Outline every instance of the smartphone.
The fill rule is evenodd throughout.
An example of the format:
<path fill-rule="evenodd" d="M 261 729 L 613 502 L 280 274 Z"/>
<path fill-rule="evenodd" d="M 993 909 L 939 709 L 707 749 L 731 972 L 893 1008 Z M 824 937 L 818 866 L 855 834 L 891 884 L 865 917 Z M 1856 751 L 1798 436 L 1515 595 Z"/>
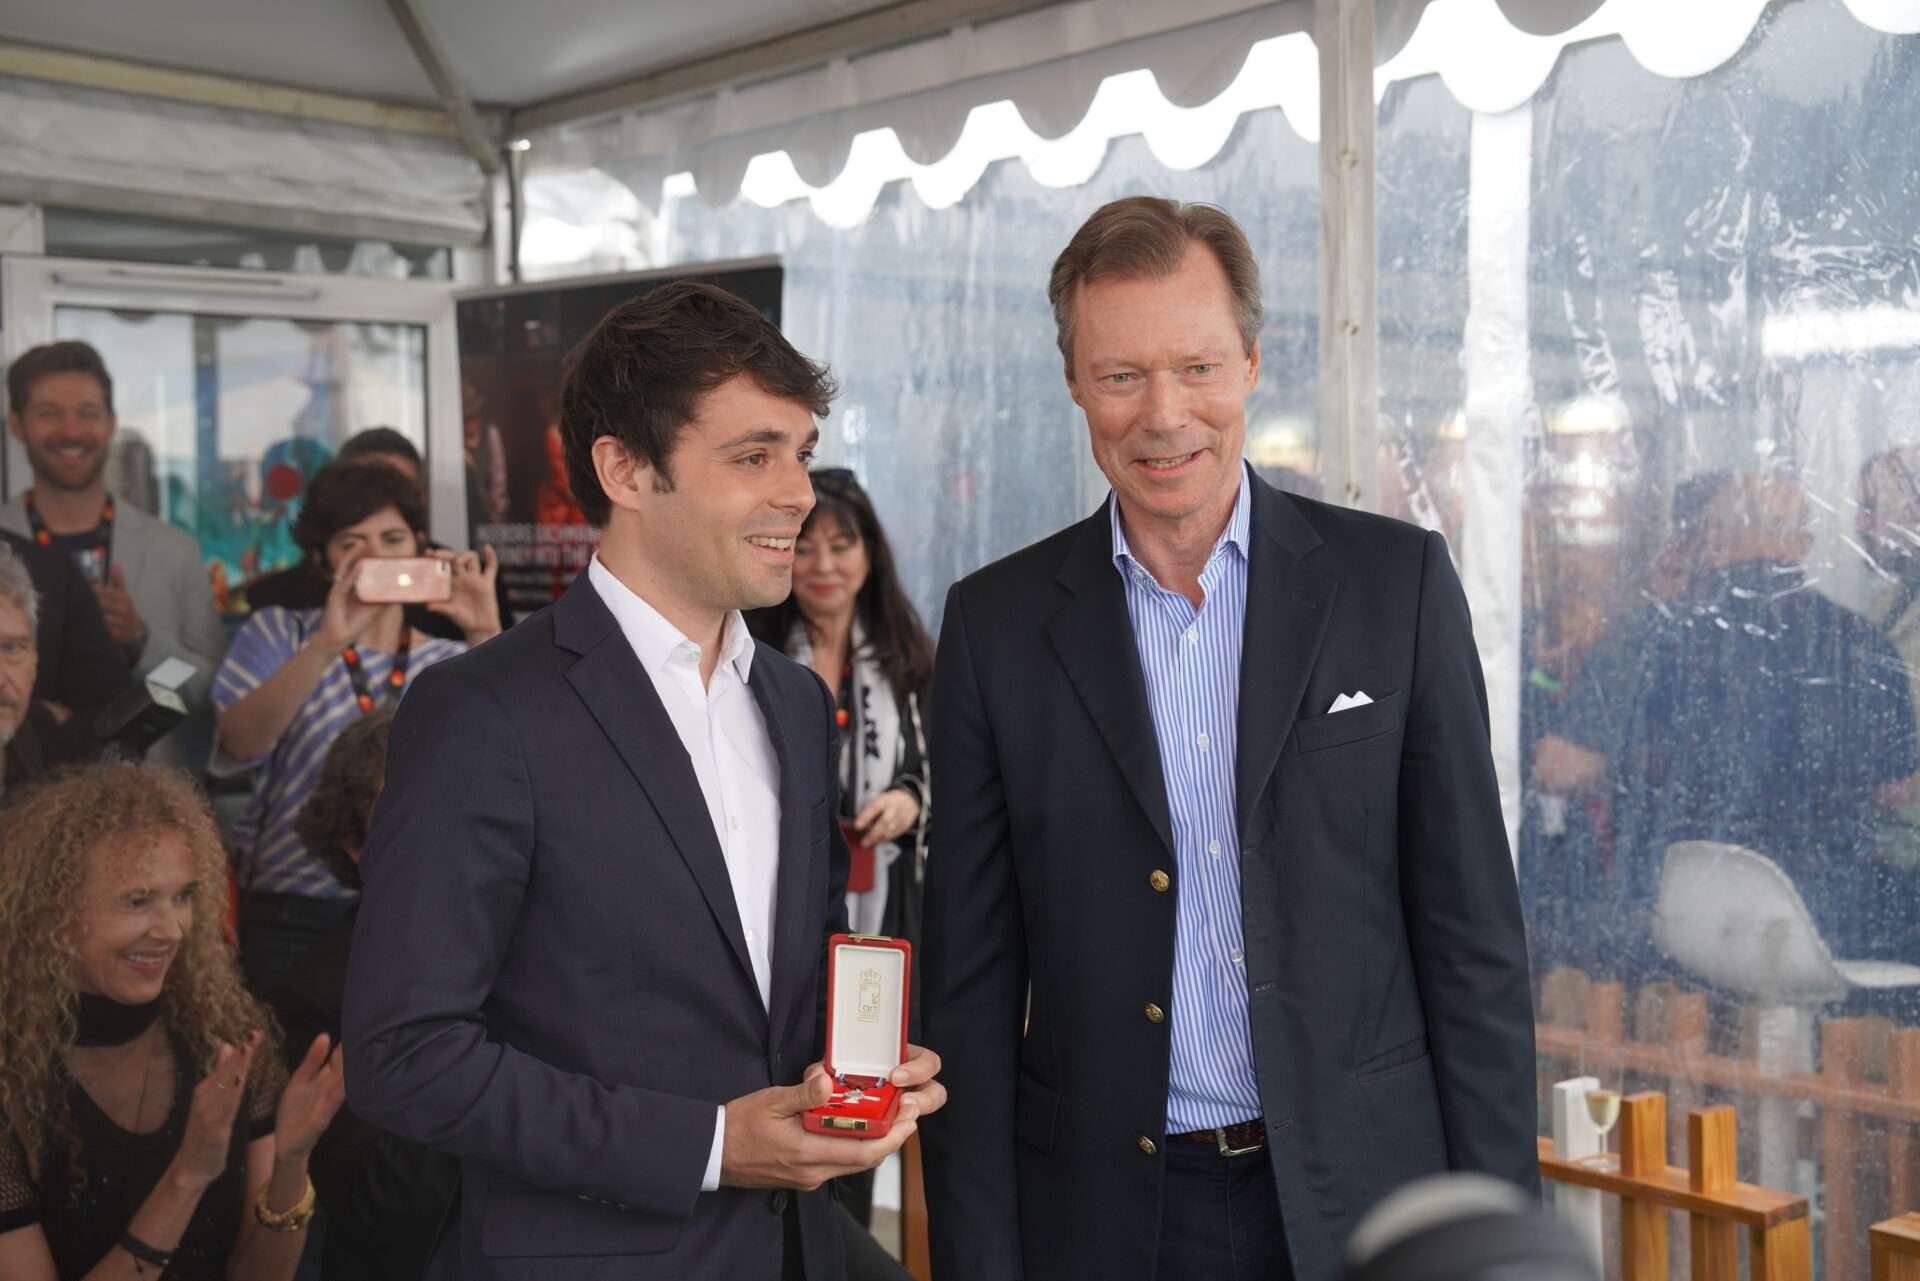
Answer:
<path fill-rule="evenodd" d="M 360 562 L 355 583 L 355 593 L 361 601 L 369 603 L 412 603 L 443 602 L 450 599 L 452 586 L 450 562 L 435 558 L 399 558 L 373 557 Z"/>

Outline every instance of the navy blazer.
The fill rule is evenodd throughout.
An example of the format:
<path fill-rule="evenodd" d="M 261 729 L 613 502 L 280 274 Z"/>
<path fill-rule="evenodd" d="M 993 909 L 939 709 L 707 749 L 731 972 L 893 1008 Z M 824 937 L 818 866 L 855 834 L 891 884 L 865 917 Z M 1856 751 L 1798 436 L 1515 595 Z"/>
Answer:
<path fill-rule="evenodd" d="M 1400 522 L 1287 496 L 1255 478 L 1235 773 L 1250 1030 L 1273 1168 L 1296 1278 L 1332 1279 L 1356 1219 L 1397 1184 L 1446 1168 L 1482 1170 L 1537 1189 L 1533 1024 L 1520 908 L 1491 758 L 1483 681 L 1464 597 L 1441 537 Z M 926 1043 L 941 1055 L 950 1104 L 923 1123 L 935 1274 L 939 1281 L 1155 1281 L 1171 1029 L 1143 1011 L 1171 1000 L 1177 882 L 1169 805 L 1106 508 L 1092 518 L 966 578 L 949 593 L 936 668 L 933 763 L 939 780 L 941 839 L 929 860 L 923 966 Z M 1328 715 L 1338 695 L 1365 690 L 1371 704 Z"/>
<path fill-rule="evenodd" d="M 343 1013 L 349 1104 L 362 1119 L 461 1158 L 462 1194 L 429 1276 L 500 1281 L 779 1277 L 788 1192 L 700 1189 L 714 1134 L 716 1105 L 774 1084 L 793 1084 L 818 1056 L 820 983 L 827 934 L 842 923 L 847 854 L 835 823 L 832 699 L 816 676 L 767 646 L 757 645 L 749 679 L 780 765 L 780 841 L 770 1003 L 761 1003 L 726 865 L 690 760 L 647 674 L 584 573 L 557 603 L 468 654 L 421 673 L 403 701 L 393 731 L 387 778 L 361 868 L 364 883 Z M 808 1277 L 834 1281 L 843 1271 L 833 1203 L 823 1191 L 796 1197 Z"/>

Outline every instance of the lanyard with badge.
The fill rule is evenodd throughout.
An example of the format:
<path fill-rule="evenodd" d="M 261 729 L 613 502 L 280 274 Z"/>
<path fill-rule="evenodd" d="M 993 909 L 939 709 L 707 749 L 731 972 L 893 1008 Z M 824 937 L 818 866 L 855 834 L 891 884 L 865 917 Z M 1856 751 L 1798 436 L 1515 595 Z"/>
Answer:
<path fill-rule="evenodd" d="M 79 569 L 90 582 L 101 585 L 109 580 L 112 557 L 112 534 L 116 513 L 114 499 L 110 493 L 105 499 L 100 521 L 92 532 L 95 546 L 74 552 L 74 558 Z M 29 490 L 23 497 L 26 513 L 35 543 L 42 547 L 52 547 L 55 537 L 45 524 L 36 507 L 33 491 Z"/>

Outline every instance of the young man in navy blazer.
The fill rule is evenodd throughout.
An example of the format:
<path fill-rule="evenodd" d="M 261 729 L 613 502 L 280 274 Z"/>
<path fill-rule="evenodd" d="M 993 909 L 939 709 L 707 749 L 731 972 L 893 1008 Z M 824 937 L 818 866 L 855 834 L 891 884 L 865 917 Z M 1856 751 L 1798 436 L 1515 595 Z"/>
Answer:
<path fill-rule="evenodd" d="M 361 1118 L 461 1158 L 462 1193 L 429 1275 L 442 1281 L 687 1278 L 837 1281 L 843 1274 L 840 1219 L 824 1182 L 877 1164 L 944 1100 L 934 1056 L 916 1048 L 892 1079 L 908 1088 L 898 1123 L 883 1140 L 857 1141 L 805 1133 L 799 1116 L 831 1093 L 818 1059 L 825 940 L 842 919 L 849 856 L 836 827 L 833 700 L 818 677 L 750 638 L 738 611 L 778 602 L 790 591 L 794 541 L 814 500 L 806 471 L 833 383 L 748 304 L 712 286 L 675 282 L 609 314 L 569 361 L 561 423 L 573 496 L 605 535 L 591 566 L 556 604 L 487 644 L 421 675 L 397 713 L 386 785 L 361 867 L 364 889 L 349 972 L 344 1028 L 351 1105 Z"/>
<path fill-rule="evenodd" d="M 962 580 L 948 596 L 936 670 L 933 761 L 941 791 L 940 837 L 929 861 L 923 962 L 925 1037 L 943 1052 L 953 1105 L 927 1125 L 930 1226 L 939 1281 L 1329 1281 L 1357 1218 L 1396 1185 L 1429 1172 L 1470 1168 L 1537 1188 L 1533 1028 L 1520 912 L 1490 752 L 1484 687 L 1463 593 L 1439 534 L 1274 491 L 1244 468 L 1245 402 L 1259 375 L 1260 273 L 1242 230 L 1221 210 L 1137 197 L 1098 210 L 1057 260 L 1050 286 L 1068 385 L 1114 495 L 1092 518 Z"/>

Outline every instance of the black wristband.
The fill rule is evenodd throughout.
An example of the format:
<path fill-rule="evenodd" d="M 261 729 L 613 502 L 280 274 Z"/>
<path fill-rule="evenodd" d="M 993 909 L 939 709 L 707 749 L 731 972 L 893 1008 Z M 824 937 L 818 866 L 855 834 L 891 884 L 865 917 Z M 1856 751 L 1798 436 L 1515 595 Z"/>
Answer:
<path fill-rule="evenodd" d="M 172 1252 L 161 1251 L 141 1241 L 132 1235 L 130 1231 L 123 1231 L 118 1238 L 118 1245 L 137 1261 L 154 1265 L 163 1270 L 171 1264 L 173 1256 Z"/>

